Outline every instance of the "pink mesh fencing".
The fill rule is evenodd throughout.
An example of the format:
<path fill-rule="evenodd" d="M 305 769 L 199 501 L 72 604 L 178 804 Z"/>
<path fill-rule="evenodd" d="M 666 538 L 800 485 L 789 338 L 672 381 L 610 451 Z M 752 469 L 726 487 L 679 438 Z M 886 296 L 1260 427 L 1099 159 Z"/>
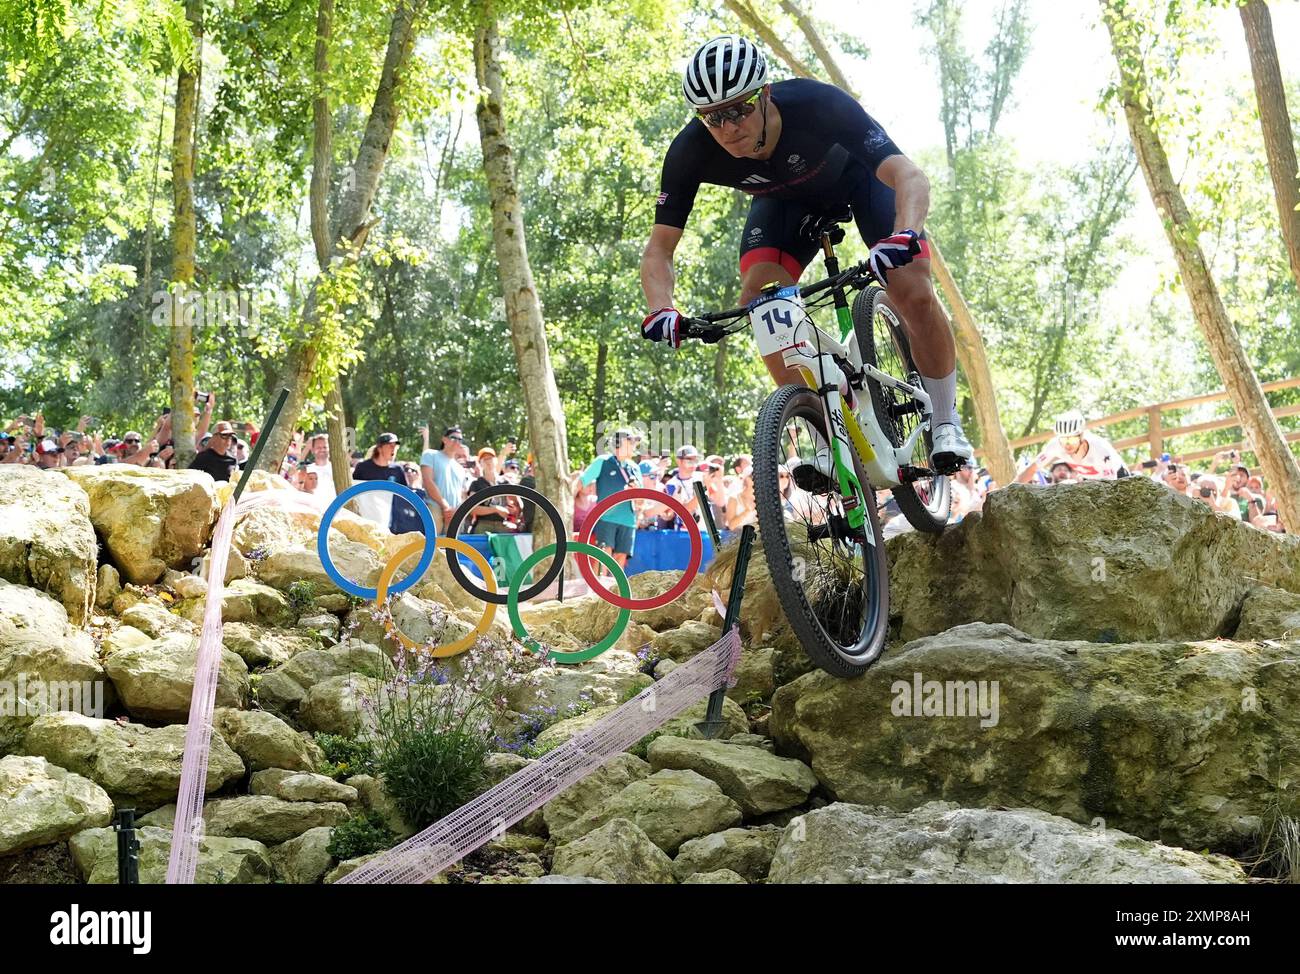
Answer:
<path fill-rule="evenodd" d="M 187 724 L 180 783 L 166 878 L 167 884 L 191 884 L 194 880 L 200 844 L 204 833 L 203 807 L 222 643 L 222 609 L 224 581 L 236 518 L 256 507 L 271 506 L 320 516 L 321 510 L 293 496 L 297 491 L 267 490 L 243 495 L 237 507 L 228 501 L 222 512 L 213 535 L 209 559 L 208 587 L 202 628 L 197 650 L 195 675 Z"/>
<path fill-rule="evenodd" d="M 592 726 L 411 838 L 361 866 L 338 881 L 345 884 L 422 883 L 512 826 L 719 687 L 735 685 L 731 675 L 739 656 L 742 641 L 735 627 L 715 644 L 646 689 Z"/>

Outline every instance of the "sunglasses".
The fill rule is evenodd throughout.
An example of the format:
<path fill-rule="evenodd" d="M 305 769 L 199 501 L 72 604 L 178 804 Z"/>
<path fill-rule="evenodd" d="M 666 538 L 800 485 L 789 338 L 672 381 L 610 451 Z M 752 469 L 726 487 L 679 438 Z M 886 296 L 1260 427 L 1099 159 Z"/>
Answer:
<path fill-rule="evenodd" d="M 455 442 L 463 442 L 463 436 L 452 436 L 447 439 L 449 439 Z"/>
<path fill-rule="evenodd" d="M 141 439 L 126 439 L 124 442 L 131 445 L 137 445 L 141 443 Z"/>
<path fill-rule="evenodd" d="M 761 94 L 760 90 L 738 104 L 698 114 L 702 121 L 711 128 L 720 128 L 726 122 L 738 122 L 754 112 Z"/>

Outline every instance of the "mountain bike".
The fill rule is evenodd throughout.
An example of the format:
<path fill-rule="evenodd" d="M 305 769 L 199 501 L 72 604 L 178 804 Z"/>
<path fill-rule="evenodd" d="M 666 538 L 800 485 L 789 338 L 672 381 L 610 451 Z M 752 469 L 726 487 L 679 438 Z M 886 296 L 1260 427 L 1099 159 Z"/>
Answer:
<path fill-rule="evenodd" d="M 919 531 L 940 533 L 949 519 L 951 469 L 936 469 L 931 461 L 931 402 L 920 381 L 904 328 L 866 262 L 841 270 L 834 251 L 851 213 L 825 217 L 812 230 L 821 243 L 827 278 L 804 287 L 769 285 L 748 306 L 683 320 L 681 336 L 711 343 L 750 326 L 761 354 L 783 353 L 785 364 L 799 370 L 805 385 L 781 385 L 764 403 L 757 420 L 753 453 L 753 476 L 760 535 L 772 580 L 789 624 L 811 660 L 830 674 L 846 678 L 863 673 L 882 653 L 888 628 L 888 567 L 874 490 L 889 488 L 905 518 Z M 840 334 L 838 339 L 817 326 L 811 314 L 833 307 Z M 829 450 L 835 476 L 832 481 L 806 461 Z M 781 488 L 782 471 L 799 487 Z M 847 383 L 857 404 L 850 410 L 845 394 Z"/>

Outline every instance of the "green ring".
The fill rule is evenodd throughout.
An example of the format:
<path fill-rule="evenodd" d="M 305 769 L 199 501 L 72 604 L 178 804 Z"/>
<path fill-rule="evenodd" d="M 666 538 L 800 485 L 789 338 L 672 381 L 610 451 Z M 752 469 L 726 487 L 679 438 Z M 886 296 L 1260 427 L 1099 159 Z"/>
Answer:
<path fill-rule="evenodd" d="M 533 566 L 556 550 L 556 545 L 551 543 L 535 551 L 522 562 L 510 579 L 507 606 L 513 632 L 530 652 L 539 652 L 541 648 L 537 641 L 530 636 L 520 617 L 518 603 L 520 584 Z M 548 657 L 559 663 L 580 663 L 596 657 L 611 647 L 623 633 L 630 621 L 631 609 L 622 608 L 613 627 L 602 640 L 586 650 L 574 652 L 551 652 Z M 567 553 L 579 552 L 594 558 L 610 569 L 615 578 L 619 593 L 625 599 L 630 598 L 630 587 L 626 575 L 611 555 L 596 546 L 570 541 L 567 546 Z"/>

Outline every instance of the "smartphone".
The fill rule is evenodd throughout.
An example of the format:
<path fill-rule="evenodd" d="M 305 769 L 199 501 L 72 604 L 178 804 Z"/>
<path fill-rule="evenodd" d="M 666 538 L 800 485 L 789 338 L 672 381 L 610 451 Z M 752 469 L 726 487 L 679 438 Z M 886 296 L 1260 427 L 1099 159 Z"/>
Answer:
<path fill-rule="evenodd" d="M 1209 487 L 1200 487 L 1200 496 L 1206 498 L 1211 497 L 1213 493 L 1212 489 Z"/>
<path fill-rule="evenodd" d="M 1148 460 L 1142 462 L 1141 466 L 1146 469 L 1154 469 L 1159 463 L 1155 460 Z"/>
<path fill-rule="evenodd" d="M 202 393 L 196 391 L 194 395 L 195 401 L 201 403 L 207 403 L 210 397 L 210 393 Z"/>

